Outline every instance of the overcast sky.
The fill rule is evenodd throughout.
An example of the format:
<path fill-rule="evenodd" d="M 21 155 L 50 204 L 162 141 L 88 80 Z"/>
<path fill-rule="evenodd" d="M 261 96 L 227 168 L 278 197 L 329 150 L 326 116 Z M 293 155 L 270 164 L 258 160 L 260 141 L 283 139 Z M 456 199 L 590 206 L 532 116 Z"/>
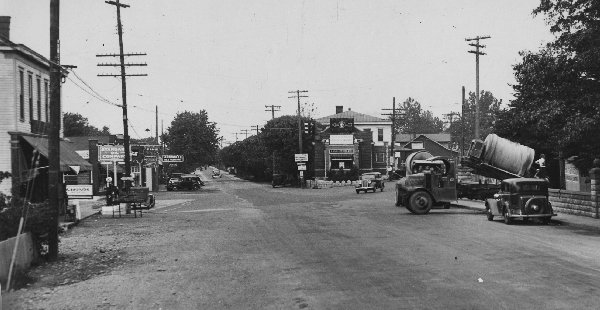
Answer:
<path fill-rule="evenodd" d="M 127 85 L 131 138 L 148 137 L 147 128 L 155 131 L 154 108 L 158 105 L 160 133 L 162 120 L 167 129 L 177 112 L 207 110 L 210 121 L 216 122 L 226 140 L 235 142 L 235 133 L 255 125 L 262 126 L 271 116 L 264 105 L 280 105 L 282 110 L 275 115 L 295 114 L 297 101 L 288 98 L 290 90 L 308 90 L 306 103 L 315 104 L 317 117 L 334 114 L 336 106 L 379 117 L 383 108 L 391 108 L 393 96 L 399 103 L 411 96 L 437 116 L 460 109 L 461 87 L 465 85 L 467 92 L 475 90 L 475 56 L 467 52 L 471 48 L 464 39 L 486 34 L 492 38 L 483 41 L 487 55 L 480 58 L 480 87 L 506 102 L 512 100 L 513 65 L 520 61 L 518 51 L 535 50 L 552 39 L 542 16 L 533 17 L 531 13 L 540 0 L 347 0 L 266 1 L 188 0 L 125 0 L 132 7 L 122 9 L 125 52 L 144 52 L 147 56 L 127 58 L 127 62 L 148 63 L 148 67 L 131 67 L 127 73 L 148 73 L 147 77 L 127 78 Z M 70 77 L 63 86 L 63 111 L 83 114 L 96 127 L 109 126 L 112 133 L 123 133 L 121 109 L 97 99 L 80 88 L 87 89 L 82 80 L 102 96 L 114 103 L 121 104 L 121 79 L 110 77 L 97 77 L 98 73 L 119 73 L 118 68 L 98 67 L 99 62 L 118 62 L 118 59 L 96 58 L 97 54 L 118 53 L 115 7 L 100 0 L 61 0 L 61 63 L 78 66 Z M 11 40 L 28 46 L 49 58 L 49 0 L 0 0 L 0 14 L 11 16 Z"/>

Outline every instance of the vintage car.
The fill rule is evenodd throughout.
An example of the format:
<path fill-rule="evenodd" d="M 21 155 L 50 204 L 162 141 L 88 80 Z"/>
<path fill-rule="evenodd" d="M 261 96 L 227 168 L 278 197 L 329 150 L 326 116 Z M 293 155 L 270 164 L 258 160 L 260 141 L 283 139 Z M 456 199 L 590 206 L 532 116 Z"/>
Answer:
<path fill-rule="evenodd" d="M 221 171 L 217 169 L 213 169 L 212 174 L 212 178 L 220 178 L 222 177 L 221 172 Z"/>
<path fill-rule="evenodd" d="M 205 184 L 198 176 L 194 175 L 183 175 L 171 183 L 171 179 L 167 185 L 167 191 L 184 190 L 196 190 L 201 189 L 199 188 Z"/>
<path fill-rule="evenodd" d="M 491 222 L 495 216 L 502 216 L 506 224 L 511 224 L 513 220 L 520 218 L 526 221 L 532 218 L 538 219 L 543 224 L 547 224 L 550 220 L 552 216 L 556 216 L 548 199 L 548 187 L 549 183 L 545 179 L 529 178 L 511 178 L 502 181 L 499 192 L 485 202 L 487 218 Z"/>
<path fill-rule="evenodd" d="M 380 172 L 369 172 L 369 173 L 365 173 L 360 176 L 359 182 L 356 186 L 356 193 L 358 194 L 362 191 L 366 192 L 371 191 L 375 192 L 377 189 L 383 190 L 385 186 Z"/>

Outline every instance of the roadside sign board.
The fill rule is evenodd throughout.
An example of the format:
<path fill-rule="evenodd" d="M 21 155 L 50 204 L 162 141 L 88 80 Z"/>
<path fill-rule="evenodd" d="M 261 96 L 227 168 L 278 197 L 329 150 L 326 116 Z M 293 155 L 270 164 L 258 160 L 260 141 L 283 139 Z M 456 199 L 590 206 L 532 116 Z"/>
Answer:
<path fill-rule="evenodd" d="M 162 161 L 165 163 L 175 163 L 184 162 L 184 155 L 163 155 L 162 157 Z"/>
<path fill-rule="evenodd" d="M 121 145 L 99 145 L 98 148 L 98 157 L 99 161 L 103 162 L 124 161 L 125 155 L 124 147 Z"/>
<path fill-rule="evenodd" d="M 69 199 L 92 199 L 93 197 L 93 187 L 91 184 L 71 185 L 67 184 L 66 187 L 66 192 Z"/>
<path fill-rule="evenodd" d="M 298 164 L 298 170 L 301 171 L 305 171 L 308 169 L 305 167 L 308 167 L 304 164 Z"/>
<path fill-rule="evenodd" d="M 307 162 L 308 160 L 308 153 L 302 153 L 298 154 L 295 154 L 295 162 Z"/>

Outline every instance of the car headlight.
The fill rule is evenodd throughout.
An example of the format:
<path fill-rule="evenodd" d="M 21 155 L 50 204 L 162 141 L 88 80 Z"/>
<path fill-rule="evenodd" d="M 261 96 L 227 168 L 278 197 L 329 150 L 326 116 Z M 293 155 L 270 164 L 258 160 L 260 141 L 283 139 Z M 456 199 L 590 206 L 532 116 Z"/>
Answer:
<path fill-rule="evenodd" d="M 539 212 L 541 208 L 540 206 L 536 204 L 532 204 L 531 207 L 531 209 L 535 212 Z"/>

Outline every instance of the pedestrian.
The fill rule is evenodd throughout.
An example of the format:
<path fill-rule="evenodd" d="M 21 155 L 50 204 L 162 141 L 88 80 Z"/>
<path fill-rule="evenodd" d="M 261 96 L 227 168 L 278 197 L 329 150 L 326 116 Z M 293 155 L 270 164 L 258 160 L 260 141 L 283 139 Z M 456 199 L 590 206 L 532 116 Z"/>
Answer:
<path fill-rule="evenodd" d="M 545 158 L 545 154 L 541 154 L 539 159 L 536 161 L 535 162 L 538 166 L 538 170 L 536 174 L 536 177 L 542 178 L 546 178 L 546 169 Z"/>

